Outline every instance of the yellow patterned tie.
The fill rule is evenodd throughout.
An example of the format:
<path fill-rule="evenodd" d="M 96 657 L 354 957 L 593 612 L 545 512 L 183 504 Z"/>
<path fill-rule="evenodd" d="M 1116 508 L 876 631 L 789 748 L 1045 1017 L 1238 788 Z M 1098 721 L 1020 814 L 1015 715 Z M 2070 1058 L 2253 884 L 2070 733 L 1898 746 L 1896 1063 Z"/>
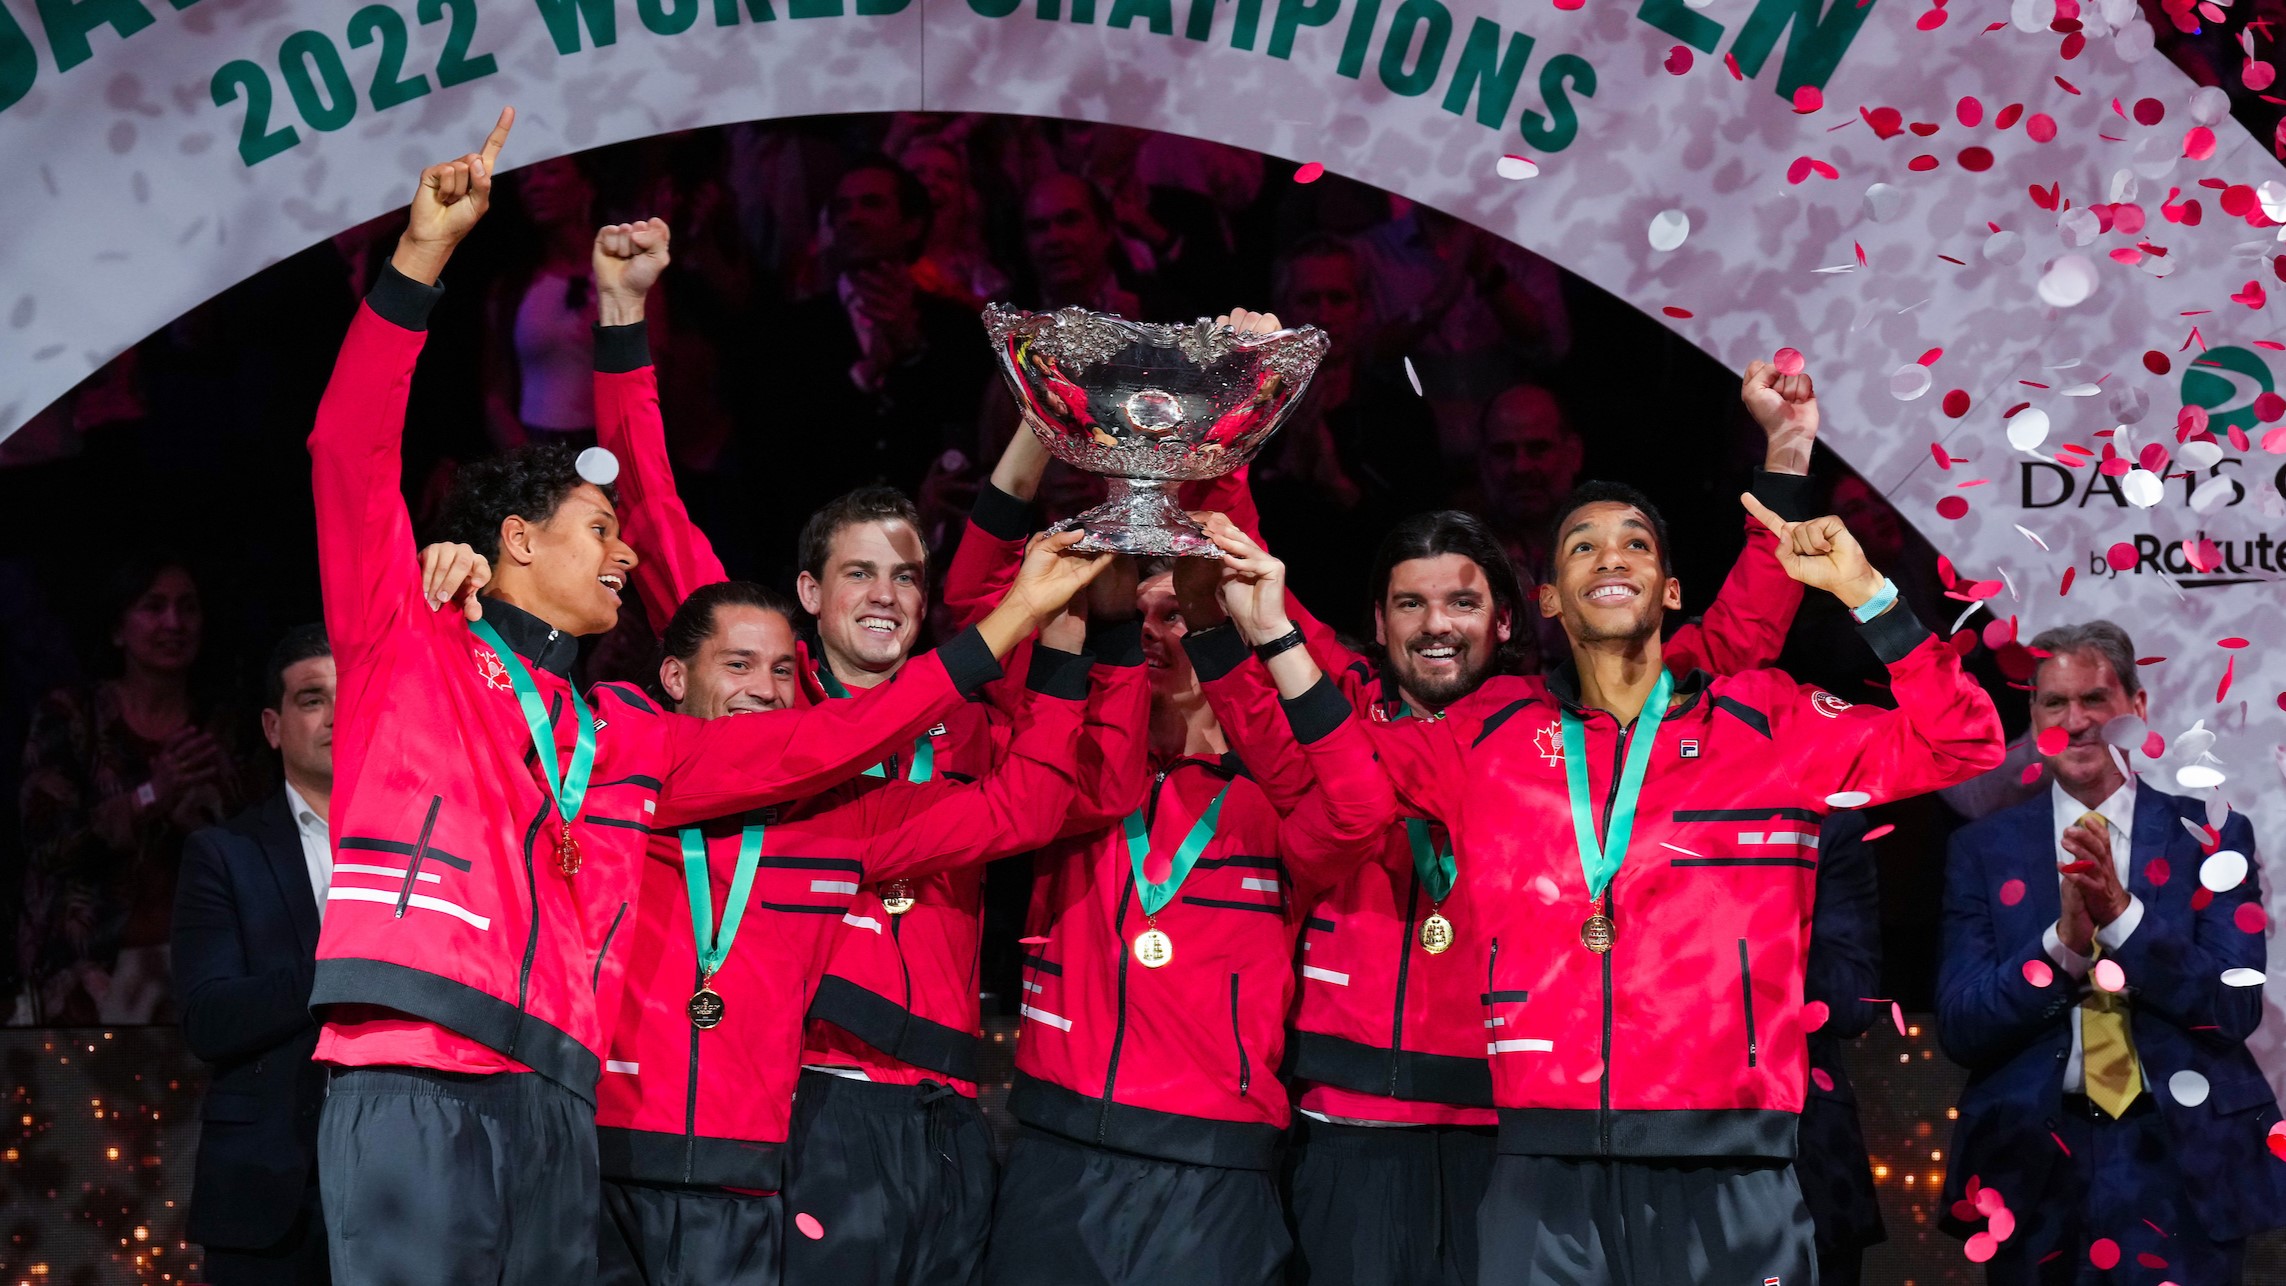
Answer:
<path fill-rule="evenodd" d="M 2125 995 L 2094 988 L 2080 1006 L 2084 1089 L 2087 1097 L 2110 1117 L 2118 1119 L 2142 1092 L 2143 1084 L 2129 1027 L 2129 1006 Z M 2107 821 L 2097 812 L 2084 813 L 2077 824 L 2108 835 Z M 2099 943 L 2094 952 L 2100 960 L 2103 952 Z"/>

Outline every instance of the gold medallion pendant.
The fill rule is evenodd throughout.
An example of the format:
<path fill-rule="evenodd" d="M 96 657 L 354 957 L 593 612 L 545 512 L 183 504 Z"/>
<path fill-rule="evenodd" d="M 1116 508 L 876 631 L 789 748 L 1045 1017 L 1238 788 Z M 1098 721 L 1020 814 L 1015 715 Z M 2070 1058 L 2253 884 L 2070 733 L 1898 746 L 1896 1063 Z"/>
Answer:
<path fill-rule="evenodd" d="M 1581 941 L 1590 950 L 1598 954 L 1608 953 L 1611 949 L 1615 938 L 1615 925 L 1609 917 L 1599 911 L 1590 915 L 1583 923 L 1580 930 Z"/>
<path fill-rule="evenodd" d="M 1431 915 L 1422 922 L 1420 929 L 1420 939 L 1423 949 L 1431 955 L 1442 954 L 1454 944 L 1455 934 L 1453 924 L 1437 910 L 1433 910 Z"/>
<path fill-rule="evenodd" d="M 560 869 L 565 876 L 575 875 L 580 869 L 582 860 L 578 843 L 571 833 L 568 823 L 560 833 L 556 851 Z"/>
<path fill-rule="evenodd" d="M 1158 969 L 1168 964 L 1172 957 L 1172 943 L 1168 935 L 1155 927 L 1147 929 L 1133 940 L 1133 950 L 1136 960 L 1147 968 Z"/>
<path fill-rule="evenodd" d="M 693 1026 L 700 1030 L 711 1030 L 721 1023 L 724 1012 L 723 998 L 708 985 L 702 984 L 701 988 L 688 1001 L 686 1009 Z"/>
<path fill-rule="evenodd" d="M 911 884 L 903 881 L 887 883 L 879 890 L 884 911 L 893 916 L 900 916 L 910 911 L 916 903 Z"/>

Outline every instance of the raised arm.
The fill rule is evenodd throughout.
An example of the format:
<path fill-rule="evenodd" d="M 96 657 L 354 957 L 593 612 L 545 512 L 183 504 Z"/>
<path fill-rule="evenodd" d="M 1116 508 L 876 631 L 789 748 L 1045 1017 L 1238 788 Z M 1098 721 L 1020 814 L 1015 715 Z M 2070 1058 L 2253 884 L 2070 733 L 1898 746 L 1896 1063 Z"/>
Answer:
<path fill-rule="evenodd" d="M 504 110 L 481 151 L 424 170 L 399 245 L 352 321 L 308 439 L 318 533 L 318 561 L 328 636 L 344 671 L 364 661 L 392 626 L 422 596 L 411 527 L 401 490 L 403 426 L 413 372 L 423 345 L 429 313 L 442 294 L 439 278 L 452 253 L 489 207 L 494 166 L 514 120 L 513 108 Z"/>
<path fill-rule="evenodd" d="M 591 259 L 598 290 L 599 319 L 595 333 L 594 401 L 599 445 L 615 454 L 621 466 L 617 481 L 624 538 L 642 555 L 633 576 L 653 632 L 663 633 L 674 611 L 693 590 L 728 578 L 709 540 L 694 524 L 676 490 L 658 398 L 657 374 L 649 348 L 645 305 L 648 293 L 669 262 L 669 231 L 661 219 L 607 226 L 598 231 Z"/>
<path fill-rule="evenodd" d="M 1066 837 L 1091 833 L 1113 824 L 1143 806 L 1150 783 L 1148 760 L 1149 694 L 1139 619 L 1131 615 L 1122 620 L 1089 619 L 1086 649 L 1093 659 L 1087 710 L 1076 753 L 1080 765 L 1074 799 L 1057 834 Z M 1132 605 L 1132 587 L 1125 591 Z"/>

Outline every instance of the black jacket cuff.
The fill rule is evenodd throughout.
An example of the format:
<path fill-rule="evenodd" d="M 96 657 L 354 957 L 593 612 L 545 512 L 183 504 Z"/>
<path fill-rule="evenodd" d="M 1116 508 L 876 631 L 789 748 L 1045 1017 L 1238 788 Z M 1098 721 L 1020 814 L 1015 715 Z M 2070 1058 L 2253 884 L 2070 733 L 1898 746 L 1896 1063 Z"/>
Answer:
<path fill-rule="evenodd" d="M 1817 509 L 1814 481 L 1808 475 L 1780 474 L 1757 467 L 1753 476 L 1751 491 L 1755 498 L 1787 521 L 1802 522 L 1820 516 Z"/>
<path fill-rule="evenodd" d="M 609 326 L 598 324 L 594 327 L 594 370 L 599 373 L 615 374 L 631 372 L 653 364 L 647 340 L 647 319 L 623 325 Z"/>
<path fill-rule="evenodd" d="M 1091 658 L 1084 654 L 1066 652 L 1035 643 L 1032 649 L 1026 684 L 1027 688 L 1041 695 L 1075 701 L 1085 700 L 1088 694 L 1088 674 L 1091 667 Z"/>
<path fill-rule="evenodd" d="M 970 521 L 981 530 L 1003 541 L 1020 541 L 1026 539 L 1037 529 L 1038 516 L 1037 507 L 1000 489 L 988 480 L 981 485 L 970 515 Z"/>
<path fill-rule="evenodd" d="M 981 688 L 1003 676 L 1003 669 L 975 627 L 970 627 L 940 646 L 937 652 L 957 690 L 965 697 L 974 696 Z"/>
<path fill-rule="evenodd" d="M 1253 655 L 1236 627 L 1228 623 L 1186 633 L 1181 642 L 1201 682 L 1209 682 L 1225 677 Z"/>
<path fill-rule="evenodd" d="M 1299 697 L 1289 700 L 1281 697 L 1280 702 L 1297 741 L 1305 745 L 1316 742 L 1332 734 L 1352 713 L 1350 705 L 1330 678 L 1321 675 L 1320 680 Z"/>
<path fill-rule="evenodd" d="M 1933 633 L 1919 621 L 1911 608 L 1900 598 L 1879 616 L 1858 626 L 1859 635 L 1873 650 L 1884 665 L 1895 665 Z"/>
<path fill-rule="evenodd" d="M 1099 664 L 1130 668 L 1143 665 L 1145 660 L 1142 642 L 1142 622 L 1140 618 L 1129 618 L 1125 620 L 1101 623 L 1090 622 L 1087 632 L 1086 650 Z"/>
<path fill-rule="evenodd" d="M 425 285 L 406 276 L 386 261 L 366 298 L 367 305 L 384 320 L 403 329 L 419 332 L 426 330 L 430 312 L 444 292 L 443 284 Z"/>

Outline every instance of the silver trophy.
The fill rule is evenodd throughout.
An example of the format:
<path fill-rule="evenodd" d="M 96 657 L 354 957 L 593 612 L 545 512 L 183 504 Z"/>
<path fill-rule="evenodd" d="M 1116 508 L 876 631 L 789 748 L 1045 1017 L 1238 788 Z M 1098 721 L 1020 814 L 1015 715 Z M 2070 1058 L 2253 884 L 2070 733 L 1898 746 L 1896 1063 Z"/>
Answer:
<path fill-rule="evenodd" d="M 983 321 L 1026 421 L 1055 457 L 1077 468 L 1107 476 L 1108 500 L 1061 525 L 1085 528 L 1077 549 L 1149 555 L 1218 556 L 1220 551 L 1177 503 L 1174 484 L 1222 477 L 1249 461 L 1298 404 L 1331 341 L 1314 326 L 1243 336 L 1203 318 L 1187 325 L 1140 323 L 1075 307 L 1038 314 L 995 303 L 984 310 Z"/>

